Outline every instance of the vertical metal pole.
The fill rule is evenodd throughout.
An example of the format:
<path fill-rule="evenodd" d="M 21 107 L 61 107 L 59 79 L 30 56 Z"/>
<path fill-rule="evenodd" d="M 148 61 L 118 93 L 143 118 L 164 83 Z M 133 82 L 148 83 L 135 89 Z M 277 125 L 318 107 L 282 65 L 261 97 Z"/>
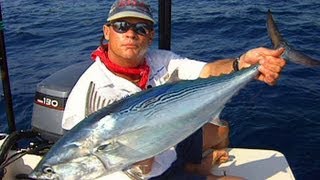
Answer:
<path fill-rule="evenodd" d="M 11 93 L 9 77 L 7 62 L 6 52 L 4 34 L 3 29 L 4 31 L 4 25 L 2 19 L 2 12 L 1 3 L 0 5 L 0 59 L 1 73 L 1 77 L 3 86 L 3 90 L 6 103 L 6 109 L 7 119 L 8 123 L 9 133 L 16 131 L 15 121 L 13 109 L 12 97 Z"/>
<path fill-rule="evenodd" d="M 171 48 L 171 3 L 172 5 L 171 0 L 159 0 L 159 17 L 158 15 L 159 23 L 159 49 L 163 49 L 170 50 Z"/>

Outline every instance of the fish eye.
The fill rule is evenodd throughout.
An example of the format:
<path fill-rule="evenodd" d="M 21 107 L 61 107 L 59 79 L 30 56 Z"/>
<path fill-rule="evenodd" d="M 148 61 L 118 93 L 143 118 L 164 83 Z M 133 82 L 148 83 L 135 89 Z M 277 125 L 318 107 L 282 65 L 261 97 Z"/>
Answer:
<path fill-rule="evenodd" d="M 112 144 L 110 143 L 106 144 L 105 144 L 98 147 L 97 150 L 100 151 L 105 150 L 109 148 L 108 146 L 109 146 Z"/>
<path fill-rule="evenodd" d="M 50 167 L 44 167 L 43 169 L 43 173 L 50 174 L 50 173 L 54 173 L 53 169 Z"/>
<path fill-rule="evenodd" d="M 98 147 L 97 150 L 98 151 L 105 151 L 105 152 L 113 150 L 119 147 L 119 145 L 120 147 L 119 142 L 115 141 L 111 141 L 113 142 L 110 142 L 106 144 L 104 144 Z"/>

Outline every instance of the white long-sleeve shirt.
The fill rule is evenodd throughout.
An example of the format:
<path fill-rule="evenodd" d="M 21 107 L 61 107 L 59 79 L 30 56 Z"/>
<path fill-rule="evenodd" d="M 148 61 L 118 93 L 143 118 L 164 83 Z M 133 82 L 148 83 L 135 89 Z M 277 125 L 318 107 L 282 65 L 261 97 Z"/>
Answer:
<path fill-rule="evenodd" d="M 96 61 L 88 68 L 80 78 L 72 90 L 68 98 L 63 116 L 62 125 L 63 129 L 69 130 L 79 122 L 85 118 L 86 114 L 87 95 L 89 86 L 92 81 L 95 85 L 96 97 L 100 98 L 100 101 L 96 101 L 96 103 L 92 105 L 91 109 L 97 110 L 124 97 L 140 91 L 142 90 L 133 83 L 110 72 L 100 60 L 98 56 Z M 183 58 L 170 51 L 162 50 L 151 50 L 146 55 L 146 61 L 151 70 L 149 78 L 148 86 L 158 86 L 173 80 L 189 80 L 198 78 L 202 69 L 206 63 L 185 58 Z M 173 147 L 155 157 L 155 160 L 149 177 L 154 177 L 159 175 L 169 168 L 172 163 L 176 160 L 176 153 Z"/>

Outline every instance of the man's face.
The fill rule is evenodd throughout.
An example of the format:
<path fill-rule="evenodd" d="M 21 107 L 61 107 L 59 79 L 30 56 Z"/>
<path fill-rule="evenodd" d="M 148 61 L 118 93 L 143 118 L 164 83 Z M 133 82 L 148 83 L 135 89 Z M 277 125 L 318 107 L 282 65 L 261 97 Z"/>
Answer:
<path fill-rule="evenodd" d="M 140 32 L 131 27 L 130 29 L 126 31 L 118 32 L 114 29 L 113 25 L 109 25 L 110 26 L 104 25 L 104 32 L 105 38 L 109 41 L 109 45 L 108 54 L 111 59 L 117 59 L 124 60 L 128 61 L 128 63 L 132 62 L 133 63 L 137 63 L 137 61 L 143 60 L 148 48 L 151 44 L 154 36 L 154 31 L 152 30 L 148 31 L 144 34 Z M 139 23 L 143 23 L 151 25 L 151 22 L 147 20 L 136 18 L 123 18 L 115 21 L 111 23 L 120 22 L 128 23 L 132 25 Z"/>

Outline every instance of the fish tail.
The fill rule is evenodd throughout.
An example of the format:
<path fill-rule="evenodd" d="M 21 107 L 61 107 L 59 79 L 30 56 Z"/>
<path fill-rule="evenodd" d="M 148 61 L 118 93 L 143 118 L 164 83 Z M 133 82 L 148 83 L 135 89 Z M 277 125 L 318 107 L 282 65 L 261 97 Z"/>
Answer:
<path fill-rule="evenodd" d="M 320 66 L 320 61 L 312 58 L 305 54 L 294 49 L 290 46 L 288 44 L 283 38 L 280 33 L 276 24 L 273 18 L 272 14 L 270 10 L 268 10 L 267 17 L 267 28 L 268 34 L 270 38 L 275 49 L 282 47 L 286 49 L 282 56 L 282 57 L 288 61 L 294 62 L 295 63 L 304 65 L 309 67 Z"/>

